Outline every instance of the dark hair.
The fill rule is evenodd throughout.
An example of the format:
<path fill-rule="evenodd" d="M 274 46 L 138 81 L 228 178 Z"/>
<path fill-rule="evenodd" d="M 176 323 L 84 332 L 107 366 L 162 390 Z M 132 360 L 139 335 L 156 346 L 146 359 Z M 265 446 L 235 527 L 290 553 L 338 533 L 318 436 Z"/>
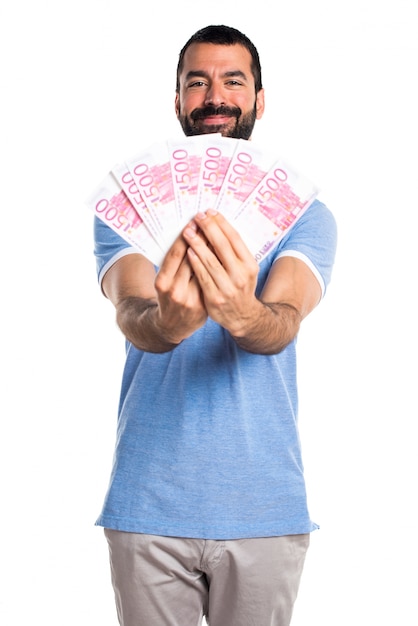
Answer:
<path fill-rule="evenodd" d="M 250 53 L 252 58 L 251 68 L 255 83 L 255 90 L 257 94 L 262 89 L 261 68 L 259 56 L 257 49 L 248 37 L 237 29 L 222 25 L 211 25 L 199 30 L 193 35 L 189 39 L 180 52 L 177 68 L 177 72 L 176 91 L 179 92 L 180 88 L 180 83 L 179 79 L 183 66 L 185 52 L 192 43 L 210 43 L 220 45 L 228 45 L 239 44 L 246 48 Z"/>

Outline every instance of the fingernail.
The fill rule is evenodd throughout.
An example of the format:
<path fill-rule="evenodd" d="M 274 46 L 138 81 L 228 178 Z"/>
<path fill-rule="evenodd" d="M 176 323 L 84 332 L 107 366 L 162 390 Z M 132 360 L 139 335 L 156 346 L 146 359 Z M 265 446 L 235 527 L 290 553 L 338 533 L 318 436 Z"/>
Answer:
<path fill-rule="evenodd" d="M 188 226 L 184 231 L 184 235 L 187 237 L 192 238 L 196 236 L 196 229 L 195 231 L 192 227 Z"/>

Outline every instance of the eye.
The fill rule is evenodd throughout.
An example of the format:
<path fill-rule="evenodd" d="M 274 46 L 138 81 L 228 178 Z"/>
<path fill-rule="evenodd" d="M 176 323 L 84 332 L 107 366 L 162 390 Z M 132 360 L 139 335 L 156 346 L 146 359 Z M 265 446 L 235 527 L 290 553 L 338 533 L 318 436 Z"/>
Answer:
<path fill-rule="evenodd" d="M 187 88 L 197 88 L 205 86 L 206 83 L 202 80 L 197 80 L 192 82 L 187 85 Z"/>
<path fill-rule="evenodd" d="M 239 81 L 235 79 L 230 79 L 224 84 L 228 87 L 235 88 L 244 86 L 243 82 Z"/>

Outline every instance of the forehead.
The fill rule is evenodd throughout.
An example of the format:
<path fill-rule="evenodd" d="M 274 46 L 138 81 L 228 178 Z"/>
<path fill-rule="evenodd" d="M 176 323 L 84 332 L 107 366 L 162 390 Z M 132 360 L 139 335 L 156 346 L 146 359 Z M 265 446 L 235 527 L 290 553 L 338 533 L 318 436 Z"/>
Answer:
<path fill-rule="evenodd" d="M 223 45 L 208 43 L 192 43 L 186 51 L 184 57 L 182 70 L 180 75 L 183 79 L 190 72 L 197 72 L 201 71 L 205 73 L 239 71 L 243 72 L 250 81 L 252 77 L 251 64 L 252 60 L 250 52 L 241 44 Z"/>

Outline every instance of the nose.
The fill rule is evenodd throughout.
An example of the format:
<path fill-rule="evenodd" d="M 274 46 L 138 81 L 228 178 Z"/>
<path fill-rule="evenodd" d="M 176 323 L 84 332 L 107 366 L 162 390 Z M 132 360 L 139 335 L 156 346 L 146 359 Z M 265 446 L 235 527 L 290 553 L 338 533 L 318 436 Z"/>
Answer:
<path fill-rule="evenodd" d="M 205 101 L 205 105 L 210 105 L 219 106 L 225 104 L 225 96 L 223 91 L 222 86 L 216 83 L 212 83 L 208 89 L 206 93 Z"/>

